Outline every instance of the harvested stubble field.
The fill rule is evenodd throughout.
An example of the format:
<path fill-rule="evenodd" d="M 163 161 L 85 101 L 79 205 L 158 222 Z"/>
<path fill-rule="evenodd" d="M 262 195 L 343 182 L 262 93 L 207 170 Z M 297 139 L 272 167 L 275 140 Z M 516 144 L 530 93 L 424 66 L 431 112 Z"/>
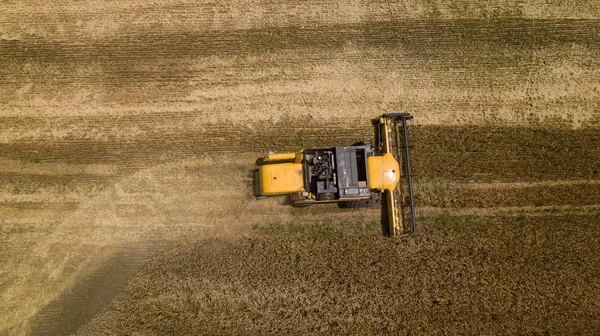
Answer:
<path fill-rule="evenodd" d="M 596 248 L 600 242 L 600 8 L 593 0 L 548 5 L 545 1 L 402 1 L 398 2 L 272 1 L 197 2 L 184 0 L 79 2 L 65 1 L 2 2 L 0 14 L 0 334 L 16 335 L 103 334 L 496 334 L 501 333 L 600 334 L 600 258 Z M 251 197 L 250 171 L 256 158 L 268 151 L 351 143 L 371 137 L 370 119 L 381 112 L 408 110 L 416 116 L 410 129 L 420 235 L 395 239 L 380 238 L 378 209 L 345 210 L 330 206 L 295 209 L 279 198 L 256 201 Z"/>

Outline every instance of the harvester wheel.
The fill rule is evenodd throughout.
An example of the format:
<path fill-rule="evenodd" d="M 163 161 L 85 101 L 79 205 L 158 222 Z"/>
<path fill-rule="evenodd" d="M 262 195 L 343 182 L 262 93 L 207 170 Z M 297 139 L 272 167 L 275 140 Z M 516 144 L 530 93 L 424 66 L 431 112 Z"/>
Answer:
<path fill-rule="evenodd" d="M 318 194 L 317 198 L 319 201 L 328 200 L 334 200 L 335 198 L 335 194 L 331 193 L 321 193 L 319 194 Z"/>
<path fill-rule="evenodd" d="M 375 202 L 375 200 L 371 198 L 370 199 L 366 199 L 353 201 L 347 201 L 338 203 L 339 208 L 366 208 L 374 206 Z"/>

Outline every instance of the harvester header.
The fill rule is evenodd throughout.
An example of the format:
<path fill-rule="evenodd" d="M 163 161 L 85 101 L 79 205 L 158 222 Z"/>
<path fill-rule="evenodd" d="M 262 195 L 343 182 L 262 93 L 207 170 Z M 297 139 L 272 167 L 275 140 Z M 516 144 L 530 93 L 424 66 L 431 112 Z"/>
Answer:
<path fill-rule="evenodd" d="M 377 146 L 376 154 L 383 155 L 391 154 L 401 163 L 400 167 L 401 183 L 399 183 L 393 188 L 383 190 L 381 197 L 382 203 L 382 227 L 385 229 L 387 225 L 388 234 L 392 236 L 397 235 L 403 232 L 416 233 L 416 222 L 414 210 L 414 205 L 413 188 L 410 161 L 410 155 L 407 127 L 407 121 L 413 119 L 413 116 L 408 113 L 390 113 L 373 120 L 375 139 Z"/>

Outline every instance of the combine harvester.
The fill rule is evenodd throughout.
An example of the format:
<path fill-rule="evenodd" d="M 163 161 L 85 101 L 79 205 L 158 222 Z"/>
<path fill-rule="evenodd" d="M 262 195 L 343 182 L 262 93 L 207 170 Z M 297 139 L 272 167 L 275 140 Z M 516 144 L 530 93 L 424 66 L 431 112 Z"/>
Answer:
<path fill-rule="evenodd" d="M 407 121 L 413 118 L 409 113 L 384 114 L 373 121 L 375 140 L 374 145 L 369 141 L 358 142 L 351 146 L 344 146 L 310 149 L 304 149 L 294 153 L 271 154 L 258 160 L 259 166 L 254 172 L 254 193 L 257 198 L 276 195 L 290 195 L 294 206 L 308 206 L 320 203 L 336 203 L 343 208 L 370 207 L 379 201 L 382 206 L 382 227 L 386 235 L 394 236 L 404 233 L 416 233 L 412 181 L 411 177 L 407 127 Z"/>

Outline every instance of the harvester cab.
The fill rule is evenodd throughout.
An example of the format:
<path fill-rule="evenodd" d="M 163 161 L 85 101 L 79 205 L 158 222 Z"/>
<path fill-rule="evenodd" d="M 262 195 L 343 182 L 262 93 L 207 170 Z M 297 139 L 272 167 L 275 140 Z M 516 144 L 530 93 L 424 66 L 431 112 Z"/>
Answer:
<path fill-rule="evenodd" d="M 258 160 L 258 167 L 254 172 L 254 193 L 257 198 L 276 195 L 290 195 L 293 206 L 308 206 L 320 203 L 336 203 L 343 208 L 369 207 L 380 201 L 382 207 L 381 218 L 384 233 L 393 236 L 403 233 L 415 233 L 414 207 L 408 143 L 407 121 L 413 118 L 409 113 L 392 113 L 383 115 L 373 120 L 375 142 L 361 141 L 349 146 L 345 146 L 305 149 L 293 153 L 271 154 Z"/>

